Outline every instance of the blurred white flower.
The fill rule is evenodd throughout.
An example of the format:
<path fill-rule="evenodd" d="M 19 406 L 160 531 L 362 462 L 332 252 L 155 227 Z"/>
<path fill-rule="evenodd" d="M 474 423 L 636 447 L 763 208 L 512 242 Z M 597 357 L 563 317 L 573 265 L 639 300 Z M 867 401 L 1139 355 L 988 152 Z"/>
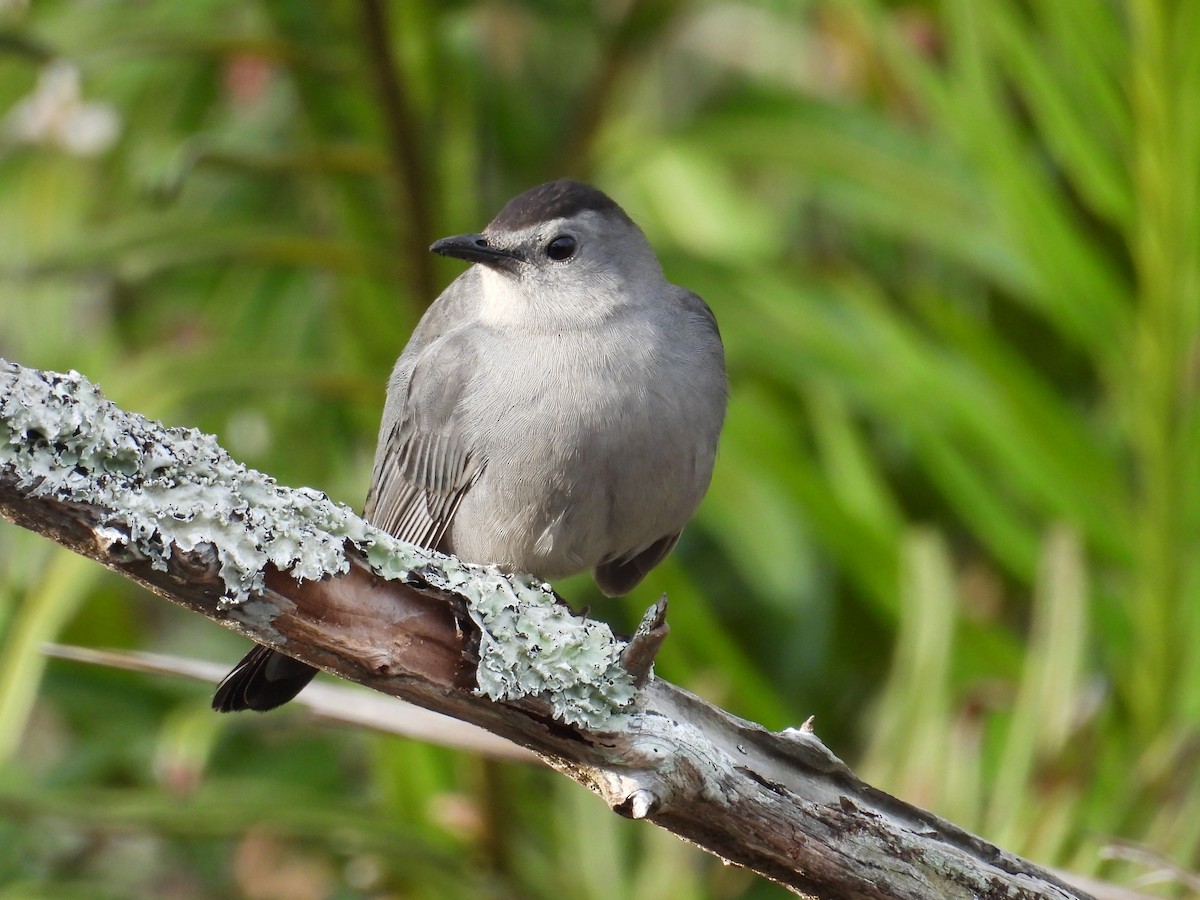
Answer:
<path fill-rule="evenodd" d="M 57 59 L 44 67 L 32 92 L 13 106 L 4 120 L 4 132 L 15 141 L 44 146 L 53 146 L 80 156 L 98 155 L 108 149 L 117 139 L 120 127 L 119 115 L 111 105 L 103 102 L 84 103 L 80 89 L 80 74 L 75 65 Z"/>

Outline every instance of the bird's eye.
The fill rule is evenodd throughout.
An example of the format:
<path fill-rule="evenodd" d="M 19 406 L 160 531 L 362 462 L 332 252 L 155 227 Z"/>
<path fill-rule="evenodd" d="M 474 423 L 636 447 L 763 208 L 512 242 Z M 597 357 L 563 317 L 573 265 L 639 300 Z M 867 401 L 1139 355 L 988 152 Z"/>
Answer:
<path fill-rule="evenodd" d="M 546 249 L 546 253 L 549 258 L 556 261 L 564 261 L 571 258 L 575 253 L 577 246 L 577 242 L 575 238 L 569 235 L 564 234 L 556 237 L 547 244 Z"/>

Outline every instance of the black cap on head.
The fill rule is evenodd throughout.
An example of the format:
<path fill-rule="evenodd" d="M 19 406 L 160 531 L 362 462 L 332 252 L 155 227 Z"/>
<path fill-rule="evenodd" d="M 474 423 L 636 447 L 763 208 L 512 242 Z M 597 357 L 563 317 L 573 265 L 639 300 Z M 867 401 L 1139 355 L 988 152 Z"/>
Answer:
<path fill-rule="evenodd" d="M 489 229 L 509 231 L 516 231 L 550 220 L 570 217 L 586 210 L 616 214 L 626 221 L 631 221 L 622 209 L 608 196 L 592 186 L 569 179 L 562 179 L 539 185 L 511 199 L 489 224 Z"/>

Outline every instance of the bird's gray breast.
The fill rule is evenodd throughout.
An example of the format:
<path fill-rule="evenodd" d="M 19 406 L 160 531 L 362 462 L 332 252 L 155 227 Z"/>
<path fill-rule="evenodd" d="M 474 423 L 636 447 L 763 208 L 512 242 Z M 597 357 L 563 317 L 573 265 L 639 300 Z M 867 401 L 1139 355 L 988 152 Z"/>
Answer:
<path fill-rule="evenodd" d="M 453 551 L 465 559 L 488 560 L 551 580 L 588 569 L 611 557 L 637 552 L 662 537 L 681 531 L 708 486 L 717 431 L 696 433 L 697 403 L 724 404 L 723 372 L 719 389 L 707 383 L 700 360 L 678 345 L 680 337 L 631 315 L 589 331 L 520 336 L 492 335 L 486 358 L 491 369 L 461 407 L 467 432 L 483 437 L 473 451 L 482 454 L 484 471 L 460 505 L 450 537 Z M 721 412 L 710 415 L 719 430 Z"/>

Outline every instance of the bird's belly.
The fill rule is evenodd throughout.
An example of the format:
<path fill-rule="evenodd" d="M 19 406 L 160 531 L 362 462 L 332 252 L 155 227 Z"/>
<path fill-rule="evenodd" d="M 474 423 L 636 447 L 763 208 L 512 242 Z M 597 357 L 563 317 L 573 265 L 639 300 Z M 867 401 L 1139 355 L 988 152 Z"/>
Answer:
<path fill-rule="evenodd" d="M 660 538 L 680 531 L 702 497 L 711 472 L 712 452 L 690 429 L 672 420 L 677 413 L 643 395 L 624 395 L 611 380 L 605 396 L 581 396 L 555 391 L 566 401 L 558 406 L 532 393 L 493 423 L 484 471 L 462 501 L 451 530 L 452 550 L 463 559 L 496 564 L 551 580 L 592 568 L 609 558 L 637 552 Z M 530 478 L 528 472 L 542 473 L 542 477 Z"/>

